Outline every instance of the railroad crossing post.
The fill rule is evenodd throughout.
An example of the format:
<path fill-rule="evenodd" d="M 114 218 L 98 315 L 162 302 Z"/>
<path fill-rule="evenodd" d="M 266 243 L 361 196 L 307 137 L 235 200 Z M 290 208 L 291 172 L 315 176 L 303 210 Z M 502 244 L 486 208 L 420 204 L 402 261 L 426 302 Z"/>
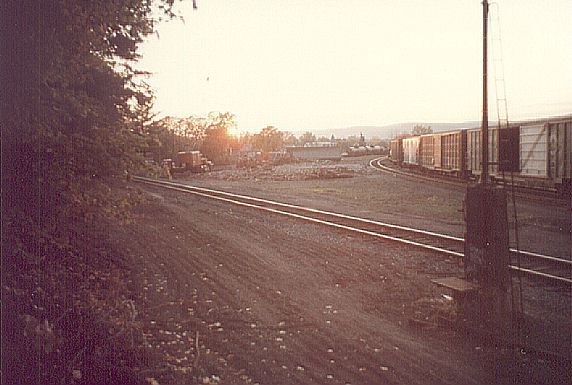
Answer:
<path fill-rule="evenodd" d="M 465 201 L 465 213 L 466 225 L 464 261 L 465 278 L 470 281 L 475 282 L 481 287 L 475 303 L 471 304 L 467 315 L 475 319 L 479 324 L 488 327 L 489 331 L 507 333 L 511 330 L 512 320 L 512 315 L 509 289 L 511 282 L 509 267 L 509 244 L 506 194 L 504 190 L 491 184 L 468 185 Z"/>

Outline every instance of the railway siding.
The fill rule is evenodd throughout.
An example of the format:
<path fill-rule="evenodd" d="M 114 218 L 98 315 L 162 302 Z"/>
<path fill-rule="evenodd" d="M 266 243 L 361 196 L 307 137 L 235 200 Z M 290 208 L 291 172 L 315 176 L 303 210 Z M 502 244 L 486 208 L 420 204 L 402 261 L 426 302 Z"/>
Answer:
<path fill-rule="evenodd" d="M 248 196 L 221 191 L 184 185 L 170 182 L 137 177 L 137 181 L 178 191 L 197 195 L 237 205 L 266 211 L 271 213 L 283 215 L 363 235 L 400 243 L 412 247 L 420 248 L 451 256 L 462 258 L 462 254 L 464 239 L 448 235 L 391 224 L 328 211 L 321 210 Z M 510 269 L 520 274 L 544 279 L 552 283 L 572 285 L 572 260 L 564 259 L 530 252 L 513 250 L 511 260 L 515 260 L 519 263 L 510 265 Z M 549 265 L 551 271 L 546 271 Z"/>

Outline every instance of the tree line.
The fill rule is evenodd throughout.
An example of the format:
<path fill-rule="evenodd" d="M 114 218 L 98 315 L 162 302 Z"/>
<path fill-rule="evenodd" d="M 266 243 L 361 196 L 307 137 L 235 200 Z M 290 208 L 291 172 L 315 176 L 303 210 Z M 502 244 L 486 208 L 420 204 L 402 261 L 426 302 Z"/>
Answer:
<path fill-rule="evenodd" d="M 290 132 L 280 130 L 273 126 L 264 127 L 258 133 L 249 133 L 233 134 L 232 131 L 237 128 L 234 115 L 229 112 L 213 112 L 205 116 L 191 116 L 184 118 L 166 117 L 153 122 L 146 127 L 146 145 L 143 151 L 145 157 L 159 163 L 161 160 L 174 157 L 177 152 L 199 150 L 209 159 L 218 164 L 227 164 L 230 160 L 230 154 L 234 151 L 246 150 L 259 151 L 265 153 L 282 151 L 288 146 L 303 146 L 307 144 L 319 142 L 328 142 L 344 148 L 358 145 L 363 142 L 363 137 L 355 135 L 347 138 L 338 139 L 333 136 L 316 136 L 311 132 L 307 131 L 297 136 Z M 373 140 L 371 144 L 381 144 L 382 140 Z"/>

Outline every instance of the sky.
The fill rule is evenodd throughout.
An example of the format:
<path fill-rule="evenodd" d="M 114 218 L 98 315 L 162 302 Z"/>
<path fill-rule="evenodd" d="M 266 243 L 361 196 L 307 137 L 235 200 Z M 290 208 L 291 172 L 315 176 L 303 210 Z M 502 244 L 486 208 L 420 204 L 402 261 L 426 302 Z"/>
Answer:
<path fill-rule="evenodd" d="M 482 5 L 480 0 L 311 0 L 197 0 L 198 9 L 193 11 L 191 0 L 176 3 L 176 11 L 185 19 L 156 23 L 157 35 L 150 36 L 141 46 L 138 68 L 152 72 L 147 81 L 155 91 L 155 111 L 159 117 L 203 115 L 211 111 L 232 112 L 236 117 L 239 131 L 258 132 L 261 128 L 271 125 L 285 131 L 321 130 L 361 125 L 382 125 L 407 122 L 458 122 L 480 120 L 482 113 Z M 572 113 L 572 0 L 498 0 L 497 5 L 491 5 L 491 29 L 500 24 L 505 91 L 509 121 Z M 493 121 L 497 118 L 495 84 L 494 63 L 489 60 L 489 115 Z"/>

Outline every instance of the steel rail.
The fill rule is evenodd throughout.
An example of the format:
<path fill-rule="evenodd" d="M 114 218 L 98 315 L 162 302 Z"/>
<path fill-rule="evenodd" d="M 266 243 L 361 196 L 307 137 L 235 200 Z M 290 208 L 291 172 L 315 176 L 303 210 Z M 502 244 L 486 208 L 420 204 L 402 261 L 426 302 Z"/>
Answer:
<path fill-rule="evenodd" d="M 248 207 L 283 215 L 315 223 L 321 224 L 362 234 L 376 237 L 406 244 L 417 247 L 430 250 L 449 255 L 458 257 L 462 257 L 464 254 L 453 251 L 404 239 L 398 238 L 383 234 L 326 221 L 272 208 L 239 201 L 214 195 L 205 192 L 193 191 L 186 187 L 192 187 L 179 184 L 170 185 L 165 183 L 146 180 L 136 177 L 136 179 L 153 185 L 157 185 L 165 188 L 197 195 L 234 204 L 239 206 Z"/>
<path fill-rule="evenodd" d="M 466 183 L 446 178 L 437 179 L 421 175 L 406 172 L 385 166 L 381 164 L 381 161 L 388 158 L 387 156 L 372 159 L 369 163 L 371 167 L 383 172 L 400 175 L 414 179 L 420 179 L 434 182 L 438 180 L 440 184 L 447 184 L 452 186 L 461 188 L 467 185 Z M 556 205 L 561 205 L 567 202 L 566 200 L 558 197 L 556 188 L 543 188 L 545 189 L 519 186 L 517 184 L 517 195 L 530 200 L 537 200 L 548 201 Z M 546 194 L 551 194 L 555 196 L 546 196 Z"/>
<path fill-rule="evenodd" d="M 403 171 L 390 168 L 381 164 L 381 160 L 386 159 L 387 155 L 386 156 L 373 159 L 369 162 L 370 167 L 374 168 L 381 171 L 393 174 L 397 174 L 414 179 L 419 179 L 426 180 L 434 183 L 437 179 L 426 176 L 409 173 Z M 443 178 L 438 180 L 440 184 L 447 184 L 455 187 L 464 188 L 465 184 L 461 182 L 453 180 Z"/>
<path fill-rule="evenodd" d="M 513 253 L 521 256 L 544 260 L 549 262 L 562 264 L 572 267 L 572 259 L 568 259 L 555 257 L 536 253 L 528 251 L 520 250 L 514 248 L 510 248 L 509 251 Z M 385 172 L 409 176 L 413 178 L 417 178 L 417 176 L 392 169 L 380 164 L 381 160 L 388 157 L 381 157 L 370 160 L 369 165 L 372 167 Z M 445 183 L 457 186 L 460 184 L 452 181 L 444 180 Z M 419 176 L 420 179 L 429 180 L 434 180 L 423 176 Z M 464 238 L 458 238 L 460 241 L 464 242 Z"/>
<path fill-rule="evenodd" d="M 512 248 L 508 249 L 515 254 L 519 254 L 523 256 L 539 259 L 542 259 L 547 261 L 552 262 L 568 265 L 572 267 L 572 260 L 561 258 L 544 255 L 532 252 L 519 250 Z"/>
<path fill-rule="evenodd" d="M 309 208 L 253 197 L 216 190 L 186 185 L 174 182 L 161 181 L 149 178 L 134 176 L 133 180 L 177 191 L 189 193 L 245 207 L 253 208 L 328 226 L 388 240 L 406 244 L 424 249 L 438 252 L 444 254 L 462 258 L 465 254 L 454 251 L 409 240 L 391 236 L 323 220 L 259 205 L 238 201 L 236 198 L 288 208 L 346 219 L 354 220 L 360 222 L 377 225 L 394 229 L 432 236 L 443 239 L 464 242 L 464 239 L 417 229 L 413 229 L 401 226 L 384 223 L 367 219 Z M 572 279 L 565 278 L 520 267 L 509 265 L 510 269 L 563 283 L 572 284 Z M 567 260 L 524 251 L 520 251 L 521 254 L 535 257 L 539 256 L 552 261 L 562 262 Z M 231 197 L 226 198 L 215 194 Z"/>
<path fill-rule="evenodd" d="M 515 271 L 522 272 L 527 274 L 532 275 L 546 279 L 558 281 L 558 282 L 566 284 L 572 284 L 572 279 L 570 279 L 541 272 L 512 265 L 509 265 L 509 268 Z"/>
<path fill-rule="evenodd" d="M 186 185 L 173 182 L 167 182 L 170 184 L 180 186 L 192 190 L 200 191 L 222 195 L 237 198 L 283 207 L 330 216 L 347 219 L 393 229 L 405 231 L 413 233 L 425 235 L 437 238 L 450 240 L 458 242 L 464 242 L 463 238 L 417 229 L 391 224 L 343 214 L 315 209 L 296 205 L 290 204 L 259 198 L 217 190 Z M 154 183 L 163 184 L 166 182 L 160 181 L 156 181 L 148 178 L 134 177 L 139 180 L 144 180 Z"/>

